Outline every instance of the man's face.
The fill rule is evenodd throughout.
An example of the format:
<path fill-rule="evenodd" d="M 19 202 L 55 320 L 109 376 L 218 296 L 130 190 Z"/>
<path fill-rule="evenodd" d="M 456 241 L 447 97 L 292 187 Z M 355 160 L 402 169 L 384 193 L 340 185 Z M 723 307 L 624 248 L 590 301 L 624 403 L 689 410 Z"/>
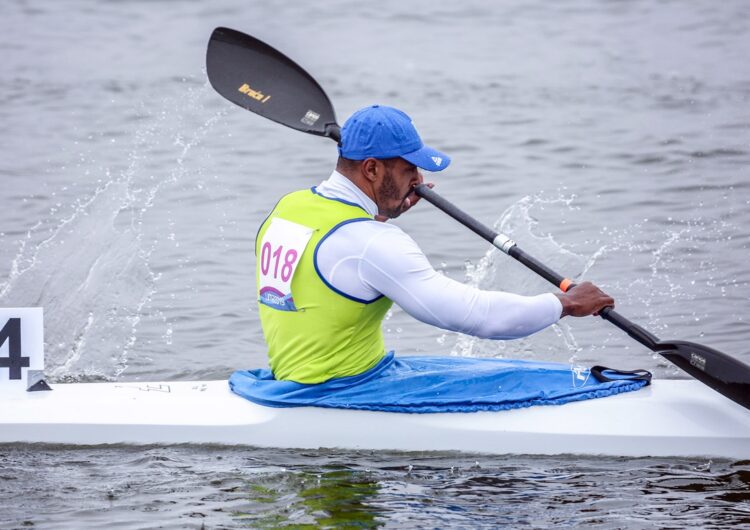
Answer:
<path fill-rule="evenodd" d="M 415 197 L 412 191 L 416 185 L 422 182 L 423 178 L 417 167 L 401 158 L 396 158 L 387 160 L 379 160 L 377 172 L 379 177 L 375 183 L 375 201 L 378 207 L 380 215 L 390 218 L 395 218 L 408 209 Z"/>

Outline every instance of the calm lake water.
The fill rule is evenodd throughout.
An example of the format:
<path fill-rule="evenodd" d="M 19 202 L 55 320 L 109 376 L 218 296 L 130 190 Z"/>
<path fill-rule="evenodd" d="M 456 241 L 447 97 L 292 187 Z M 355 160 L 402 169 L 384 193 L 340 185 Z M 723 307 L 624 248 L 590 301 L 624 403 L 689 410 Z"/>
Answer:
<path fill-rule="evenodd" d="M 750 362 L 750 72 L 750 4 L 742 1 L 524 2 L 380 2 L 368 5 L 337 0 L 316 3 L 152 0 L 30 2 L 9 0 L 0 4 L 0 179 L 0 306 L 42 306 L 45 310 L 47 371 L 53 381 L 218 379 L 239 368 L 265 366 L 265 351 L 254 299 L 254 237 L 259 224 L 281 194 L 321 182 L 334 167 L 335 144 L 275 125 L 226 102 L 207 85 L 204 68 L 206 42 L 214 26 L 231 26 L 271 43 L 309 70 L 330 95 L 341 122 L 358 107 L 377 102 L 404 108 L 414 119 L 426 141 L 454 156 L 453 166 L 433 178 L 440 193 L 517 240 L 521 247 L 570 277 L 593 280 L 615 296 L 620 312 L 662 337 L 702 342 Z M 97 448 L 2 446 L 0 450 L 0 527 L 83 528 L 385 527 L 390 528 L 564 527 L 635 528 L 750 526 L 750 462 L 276 451 L 213 447 Z M 680 378 L 685 375 L 598 318 L 569 320 L 527 339 L 509 342 L 483 341 L 427 327 L 395 308 L 384 326 L 388 345 L 401 353 L 527 358 L 650 369 L 659 377 Z M 538 294 L 551 288 L 426 203 L 398 220 L 446 275 L 486 288 Z"/>

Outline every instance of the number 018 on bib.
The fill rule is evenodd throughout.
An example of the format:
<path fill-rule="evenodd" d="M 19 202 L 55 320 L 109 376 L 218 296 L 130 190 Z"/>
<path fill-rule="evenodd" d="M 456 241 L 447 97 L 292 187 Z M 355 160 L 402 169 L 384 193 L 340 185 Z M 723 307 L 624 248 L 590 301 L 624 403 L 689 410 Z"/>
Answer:
<path fill-rule="evenodd" d="M 314 229 L 276 217 L 275 217 L 266 231 L 260 246 L 260 252 L 257 257 L 259 272 L 258 293 L 260 303 L 278 310 L 287 311 L 297 311 L 294 301 L 291 287 L 293 278 L 301 257 L 311 237 Z"/>

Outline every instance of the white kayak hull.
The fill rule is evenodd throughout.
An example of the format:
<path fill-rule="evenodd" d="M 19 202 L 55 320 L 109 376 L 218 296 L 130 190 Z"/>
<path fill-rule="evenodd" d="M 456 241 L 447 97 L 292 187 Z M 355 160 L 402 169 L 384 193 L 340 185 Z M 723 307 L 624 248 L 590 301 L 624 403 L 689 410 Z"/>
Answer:
<path fill-rule="evenodd" d="M 226 381 L 190 382 L 58 384 L 51 391 L 0 393 L 0 443 L 44 443 L 86 445 L 109 444 L 214 444 L 280 448 L 425 451 L 457 451 L 494 454 L 574 454 L 578 455 L 708 457 L 750 460 L 750 412 L 696 381 L 659 380 L 639 391 L 558 406 L 540 406 L 501 412 L 410 414 L 315 408 L 271 408 L 259 406 L 231 393 Z"/>

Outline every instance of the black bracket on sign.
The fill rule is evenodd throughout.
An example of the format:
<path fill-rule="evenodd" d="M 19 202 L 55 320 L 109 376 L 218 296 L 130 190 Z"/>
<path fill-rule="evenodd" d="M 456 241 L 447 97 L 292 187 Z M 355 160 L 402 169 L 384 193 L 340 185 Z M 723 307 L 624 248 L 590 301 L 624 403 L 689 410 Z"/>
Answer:
<path fill-rule="evenodd" d="M 53 389 L 48 385 L 44 379 L 41 379 L 35 383 L 28 388 L 27 389 L 28 392 L 43 391 L 49 391 Z"/>

